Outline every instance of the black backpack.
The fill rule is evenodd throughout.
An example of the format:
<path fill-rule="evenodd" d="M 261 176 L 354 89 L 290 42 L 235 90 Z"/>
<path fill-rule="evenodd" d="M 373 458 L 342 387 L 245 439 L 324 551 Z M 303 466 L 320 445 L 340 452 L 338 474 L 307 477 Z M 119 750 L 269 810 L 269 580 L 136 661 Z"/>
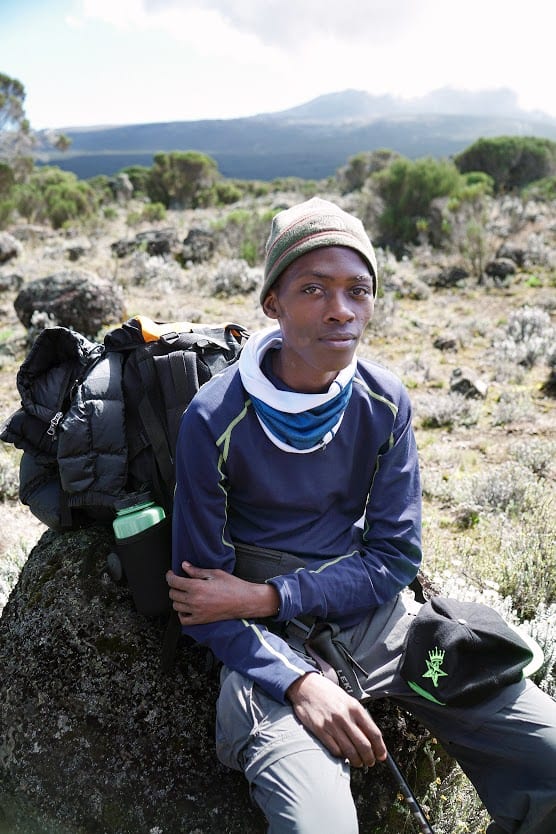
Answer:
<path fill-rule="evenodd" d="M 200 325 L 188 323 L 160 323 L 138 315 L 105 335 L 103 343 L 96 343 L 68 328 L 58 327 L 44 330 L 38 336 L 16 376 L 22 405 L 1 428 L 0 438 L 23 450 L 20 467 L 20 498 L 43 523 L 55 530 L 75 529 L 98 521 L 112 523 L 117 507 L 147 496 L 163 509 L 167 517 L 149 531 L 117 545 L 108 563 L 114 579 L 119 579 L 122 571 L 130 586 L 137 609 L 148 616 L 169 613 L 168 590 L 163 576 L 171 561 L 171 518 L 174 488 L 174 454 L 181 415 L 200 386 L 237 360 L 248 333 L 240 325 Z"/>

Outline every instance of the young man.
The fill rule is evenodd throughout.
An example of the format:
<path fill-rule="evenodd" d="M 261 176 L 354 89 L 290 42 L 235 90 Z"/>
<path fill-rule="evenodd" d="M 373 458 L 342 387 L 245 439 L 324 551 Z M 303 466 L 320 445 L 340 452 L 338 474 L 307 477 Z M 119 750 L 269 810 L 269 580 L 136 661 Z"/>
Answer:
<path fill-rule="evenodd" d="M 473 707 L 442 707 L 416 694 L 398 674 L 407 629 L 420 607 L 407 589 L 420 565 L 420 491 L 418 463 L 407 393 L 397 378 L 375 363 L 356 358 L 356 348 L 373 312 L 377 286 L 376 255 L 361 223 L 332 203 L 315 198 L 276 215 L 268 241 L 261 301 L 265 314 L 278 325 L 250 337 L 237 365 L 202 387 L 185 413 L 178 441 L 173 570 L 167 577 L 184 632 L 210 648 L 224 665 L 217 714 L 217 752 L 222 762 L 244 772 L 272 833 L 353 834 L 359 830 L 349 786 L 349 766 L 371 766 L 387 756 L 380 731 L 362 705 L 319 671 L 303 640 L 312 620 L 332 622 L 347 653 L 354 659 L 362 689 L 373 699 L 387 695 L 414 713 L 452 752 L 473 781 L 495 821 L 488 832 L 551 834 L 556 830 L 556 704 L 527 681 L 506 686 Z M 296 555 L 304 562 L 259 584 L 232 575 L 243 544 Z"/>

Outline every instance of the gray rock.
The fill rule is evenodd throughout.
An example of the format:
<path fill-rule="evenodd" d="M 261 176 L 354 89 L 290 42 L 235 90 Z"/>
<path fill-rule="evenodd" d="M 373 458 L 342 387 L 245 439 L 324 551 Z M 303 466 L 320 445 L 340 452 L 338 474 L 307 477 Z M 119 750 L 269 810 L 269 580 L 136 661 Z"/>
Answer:
<path fill-rule="evenodd" d="M 22 275 L 18 273 L 11 273 L 7 274 L 0 274 L 0 292 L 19 290 L 23 283 L 24 279 Z"/>
<path fill-rule="evenodd" d="M 125 257 L 133 252 L 137 249 L 137 244 L 135 239 L 119 239 L 111 244 L 110 247 L 112 252 L 117 258 L 121 258 Z"/>
<path fill-rule="evenodd" d="M 488 387 L 484 380 L 480 379 L 475 372 L 468 368 L 461 367 L 453 370 L 450 379 L 450 391 L 457 393 L 472 399 L 483 399 L 487 396 Z"/>
<path fill-rule="evenodd" d="M 122 292 L 119 287 L 101 279 L 94 273 L 75 269 L 64 271 L 30 282 L 21 289 L 14 302 L 15 311 L 19 319 L 26 328 L 30 326 L 34 311 L 44 313 L 56 319 L 59 325 L 73 328 L 84 335 L 94 338 L 104 324 L 123 320 L 125 310 Z"/>
<path fill-rule="evenodd" d="M 488 262 L 485 267 L 485 273 L 496 280 L 500 281 L 504 281 L 509 277 L 516 273 L 516 263 L 512 260 L 508 258 L 497 258 Z"/>
<path fill-rule="evenodd" d="M 84 256 L 84 255 L 89 254 L 92 248 L 90 244 L 84 243 L 73 243 L 65 246 L 65 251 L 67 256 L 70 261 L 74 262 L 78 260 Z"/>
<path fill-rule="evenodd" d="M 6 232 L 0 232 L 0 264 L 5 263 L 21 254 L 22 248 L 18 240 L 10 234 Z"/>
<path fill-rule="evenodd" d="M 149 256 L 164 255 L 170 254 L 177 244 L 177 237 L 174 229 L 169 228 L 160 230 L 154 229 L 138 233 L 135 238 L 136 243 L 140 247 L 144 246 Z"/>
<path fill-rule="evenodd" d="M 109 185 L 115 199 L 120 203 L 126 203 L 133 197 L 134 187 L 127 173 L 119 173 L 109 180 Z"/>
<path fill-rule="evenodd" d="M 422 278 L 428 285 L 437 288 L 448 288 L 461 286 L 465 279 L 469 277 L 469 273 L 464 267 L 458 266 L 451 266 L 439 271 L 433 270 L 429 270 Z"/>
<path fill-rule="evenodd" d="M 458 344 L 457 339 L 451 336 L 439 336 L 434 340 L 433 345 L 435 348 L 441 351 L 458 351 Z"/>
<path fill-rule="evenodd" d="M 517 266 L 521 268 L 524 266 L 526 258 L 526 252 L 522 247 L 508 242 L 503 242 L 496 253 L 496 259 L 508 259 L 514 262 Z"/>
<path fill-rule="evenodd" d="M 172 671 L 163 675 L 159 667 L 159 654 L 164 628 L 162 622 L 145 619 L 134 611 L 127 588 L 111 581 L 104 570 L 112 539 L 104 528 L 96 527 L 65 534 L 46 533 L 31 553 L 0 619 L 0 830 L 14 834 L 261 834 L 266 829 L 260 813 L 251 806 L 243 776 L 218 764 L 214 751 L 214 705 L 217 692 L 217 674 L 207 667 L 205 651 L 189 643 L 179 646 Z M 397 709 L 382 702 L 373 707 L 373 714 L 402 770 L 418 781 L 417 796 L 434 777 L 424 748 L 429 734 Z M 351 782 L 363 831 L 379 826 L 383 834 L 397 834 L 407 821 L 396 800 L 397 789 L 386 768 L 379 764 L 371 773 L 356 771 Z"/>
<path fill-rule="evenodd" d="M 192 228 L 184 240 L 179 257 L 180 262 L 185 263 L 190 262 L 195 264 L 207 261 L 213 256 L 215 249 L 215 243 L 213 234 L 205 230 L 198 228 Z"/>
<path fill-rule="evenodd" d="M 35 224 L 20 224 L 11 230 L 13 235 L 17 240 L 24 241 L 43 241 L 56 236 L 56 234 L 51 227 Z"/>

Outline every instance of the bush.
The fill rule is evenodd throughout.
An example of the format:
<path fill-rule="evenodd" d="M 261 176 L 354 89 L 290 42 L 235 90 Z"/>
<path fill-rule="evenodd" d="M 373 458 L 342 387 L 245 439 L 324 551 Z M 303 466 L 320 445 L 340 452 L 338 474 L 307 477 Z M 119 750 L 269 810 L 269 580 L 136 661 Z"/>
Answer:
<path fill-rule="evenodd" d="M 524 307 L 512 313 L 504 332 L 493 340 L 496 357 L 503 361 L 512 362 L 531 369 L 540 358 L 548 354 L 549 349 L 553 346 L 556 333 L 551 323 L 549 314 L 541 308 Z"/>
<path fill-rule="evenodd" d="M 487 471 L 473 476 L 459 486 L 459 492 L 460 504 L 468 508 L 474 507 L 478 516 L 481 511 L 489 513 L 504 513 L 509 515 L 526 514 L 532 507 L 536 493 L 537 481 L 530 471 L 520 464 L 509 461 L 492 467 Z"/>
<path fill-rule="evenodd" d="M 96 194 L 97 200 L 99 206 L 104 206 L 114 201 L 114 196 L 111 184 L 111 179 L 106 175 L 101 174 L 90 178 L 86 181 Z"/>
<path fill-rule="evenodd" d="M 516 525 L 510 534 L 504 536 L 501 543 L 501 576 L 499 582 L 500 593 L 504 596 L 511 596 L 514 607 L 522 620 L 534 618 L 540 601 L 548 605 L 556 602 L 556 522 L 550 507 L 546 505 L 537 508 L 533 519 L 524 519 L 522 524 Z"/>
<path fill-rule="evenodd" d="M 214 187 L 219 177 L 216 161 L 205 154 L 195 151 L 158 152 L 154 158 L 154 164 L 151 170 L 148 185 L 148 195 L 152 202 L 160 202 L 167 208 L 183 209 L 188 208 L 196 208 L 208 205 L 216 201 L 216 193 Z"/>
<path fill-rule="evenodd" d="M 549 202 L 552 202 L 556 200 L 556 176 L 551 176 L 537 180 L 523 190 L 522 194 L 523 200 L 541 200 Z"/>
<path fill-rule="evenodd" d="M 128 175 L 133 187 L 134 196 L 145 196 L 148 194 L 151 175 L 151 168 L 139 165 L 131 165 L 133 166 L 124 167 L 120 173 Z"/>
<path fill-rule="evenodd" d="M 215 202 L 219 205 L 228 205 L 238 201 L 243 197 L 243 189 L 238 185 L 232 182 L 226 180 L 215 184 L 215 191 L 216 198 Z"/>
<path fill-rule="evenodd" d="M 312 180 L 306 180 L 302 178 L 293 176 L 275 178 L 271 183 L 271 189 L 275 192 L 280 192 L 289 191 L 301 194 L 307 199 L 316 195 L 319 189 L 317 183 Z"/>
<path fill-rule="evenodd" d="M 390 247 L 399 255 L 406 245 L 418 243 L 420 235 L 426 230 L 431 202 L 437 197 L 457 195 L 462 183 L 461 178 L 455 166 L 450 162 L 428 158 L 415 161 L 402 158 L 393 162 L 385 169 L 374 175 L 373 179 L 384 202 L 384 208 L 379 218 L 379 226 L 381 237 L 380 243 Z"/>
<path fill-rule="evenodd" d="M 538 478 L 547 478 L 556 464 L 556 442 L 532 438 L 516 442 L 510 449 L 512 457 L 533 472 Z"/>
<path fill-rule="evenodd" d="M 18 212 L 30 222 L 50 222 L 54 228 L 59 228 L 69 221 L 86 218 L 93 214 L 98 205 L 98 199 L 92 187 L 84 181 L 79 181 L 75 174 L 53 167 L 48 166 L 35 169 L 25 183 L 16 186 L 14 190 L 15 205 Z"/>
<path fill-rule="evenodd" d="M 166 218 L 166 208 L 162 203 L 158 203 L 148 203 L 144 205 L 141 214 L 141 219 L 151 222 L 161 221 Z"/>
<path fill-rule="evenodd" d="M 245 260 L 239 259 L 229 259 L 221 262 L 216 270 L 212 286 L 212 290 L 215 294 L 226 297 L 241 294 L 246 294 L 256 289 L 259 283 L 258 277 L 252 274 Z"/>
<path fill-rule="evenodd" d="M 13 192 L 15 182 L 15 178 L 13 170 L 9 165 L 0 162 L 0 230 L 10 223 L 14 207 Z"/>
<path fill-rule="evenodd" d="M 264 260 L 264 248 L 271 220 L 274 215 L 273 211 L 258 212 L 253 210 L 243 209 L 236 209 L 214 224 L 214 229 L 218 232 L 222 242 L 226 245 L 233 257 L 243 259 L 252 267 Z"/>
<path fill-rule="evenodd" d="M 523 393 L 519 394 L 513 391 L 503 391 L 498 400 L 492 412 L 492 424 L 495 426 L 503 426 L 526 419 L 530 422 L 533 422 L 535 417 L 533 406 L 530 399 L 527 394 Z"/>
<path fill-rule="evenodd" d="M 493 138 L 481 138 L 467 149 L 455 157 L 455 164 L 461 173 L 481 171 L 492 177 L 497 193 L 519 189 L 536 180 L 551 176 L 556 173 L 556 143 L 548 139 L 533 137 L 502 136 Z"/>
<path fill-rule="evenodd" d="M 336 179 L 342 193 L 345 194 L 357 190 L 361 190 L 369 176 L 384 169 L 396 159 L 400 159 L 400 154 L 394 151 L 385 149 L 380 149 L 373 151 L 365 151 L 357 154 L 349 158 L 346 165 L 340 168 L 336 173 Z"/>
<path fill-rule="evenodd" d="M 426 395 L 414 397 L 415 412 L 420 419 L 422 428 L 451 428 L 457 425 L 471 426 L 477 422 L 480 408 L 480 404 L 458 393 L 430 393 Z"/>

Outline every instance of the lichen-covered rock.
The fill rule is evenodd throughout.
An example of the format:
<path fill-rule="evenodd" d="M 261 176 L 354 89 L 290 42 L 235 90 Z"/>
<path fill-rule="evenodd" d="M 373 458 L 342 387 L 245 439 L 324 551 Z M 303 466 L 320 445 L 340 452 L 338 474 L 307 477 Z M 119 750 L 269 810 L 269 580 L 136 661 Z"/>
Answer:
<path fill-rule="evenodd" d="M 177 238 L 176 231 L 170 227 L 166 229 L 153 229 L 138 233 L 135 237 L 136 244 L 140 247 L 144 247 L 148 254 L 152 256 L 161 255 L 169 255 L 178 243 Z"/>
<path fill-rule="evenodd" d="M 14 834 L 259 834 L 266 830 L 261 814 L 251 806 L 244 777 L 219 765 L 214 752 L 213 732 L 217 674 L 207 668 L 206 652 L 194 645 L 179 645 L 172 670 L 164 674 L 158 663 L 165 625 L 142 617 L 134 611 L 127 588 L 110 580 L 104 567 L 112 542 L 105 528 L 97 527 L 65 534 L 45 533 L 30 555 L 0 621 L 0 830 Z M 387 770 L 380 765 L 371 771 L 354 773 L 353 787 L 363 830 L 394 834 L 403 826 L 396 789 Z M 427 734 L 395 708 L 381 704 L 372 709 L 390 747 L 413 784 L 416 775 L 426 783 L 433 775 L 423 750 Z"/>
<path fill-rule="evenodd" d="M 19 319 L 25 327 L 29 328 L 34 312 L 44 313 L 55 319 L 59 325 L 71 328 L 93 339 L 102 327 L 108 323 L 120 321 L 125 317 L 125 311 L 123 295 L 119 287 L 113 283 L 100 278 L 94 273 L 85 270 L 69 269 L 28 283 L 19 292 L 14 302 L 14 308 Z"/>
<path fill-rule="evenodd" d="M 215 243 L 214 236 L 211 232 L 198 228 L 191 228 L 184 240 L 182 250 L 179 256 L 180 262 L 186 264 L 190 262 L 195 264 L 210 260 L 214 254 L 215 248 Z"/>

